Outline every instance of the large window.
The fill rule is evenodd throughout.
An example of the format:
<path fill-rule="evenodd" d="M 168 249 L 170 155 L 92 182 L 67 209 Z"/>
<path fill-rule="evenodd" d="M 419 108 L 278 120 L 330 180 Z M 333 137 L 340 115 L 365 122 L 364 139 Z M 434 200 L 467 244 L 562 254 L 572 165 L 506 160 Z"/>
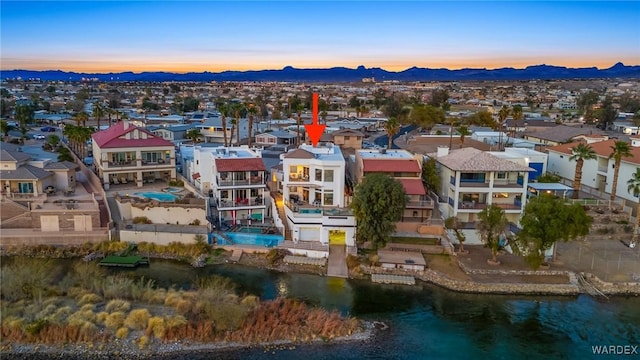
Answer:
<path fill-rule="evenodd" d="M 497 179 L 507 179 L 507 173 L 505 172 L 499 172 L 495 173 L 497 174 Z"/>
<path fill-rule="evenodd" d="M 320 169 L 316 169 L 315 172 L 315 181 L 322 181 L 322 170 Z"/>
<path fill-rule="evenodd" d="M 324 173 L 324 182 L 333 182 L 334 180 L 334 170 L 325 170 Z"/>
<path fill-rule="evenodd" d="M 324 195 L 324 206 L 333 206 L 333 191 L 329 190 L 325 190 Z"/>
<path fill-rule="evenodd" d="M 461 173 L 461 181 L 466 182 L 485 182 L 485 173 Z"/>

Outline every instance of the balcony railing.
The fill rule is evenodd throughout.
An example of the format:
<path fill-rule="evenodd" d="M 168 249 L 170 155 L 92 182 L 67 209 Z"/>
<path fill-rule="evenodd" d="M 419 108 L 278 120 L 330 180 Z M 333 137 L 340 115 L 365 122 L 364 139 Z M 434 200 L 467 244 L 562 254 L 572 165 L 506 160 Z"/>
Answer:
<path fill-rule="evenodd" d="M 480 210 L 484 209 L 488 206 L 487 205 L 486 203 L 479 203 L 472 201 L 459 201 L 458 204 L 458 209 L 463 209 Z"/>
<path fill-rule="evenodd" d="M 292 211 L 298 215 L 305 216 L 313 217 L 328 216 L 353 216 L 353 211 L 349 208 L 345 208 L 324 206 L 318 206 L 302 202 L 284 201 L 285 205 Z"/>
<path fill-rule="evenodd" d="M 290 182 L 307 182 L 311 179 L 310 178 L 308 175 L 304 175 L 290 174 L 289 179 Z"/>
<path fill-rule="evenodd" d="M 522 184 L 519 184 L 517 180 L 509 180 L 499 179 L 495 179 L 494 182 L 494 187 L 521 187 Z"/>
<path fill-rule="evenodd" d="M 256 176 L 246 179 L 217 179 L 219 186 L 235 186 L 246 185 L 250 186 L 257 185 L 265 185 L 264 178 L 260 176 Z"/>
<path fill-rule="evenodd" d="M 108 162 L 108 166 L 111 167 L 126 167 L 137 166 L 137 162 L 136 160 L 132 160 L 130 161 L 116 161 Z"/>
<path fill-rule="evenodd" d="M 494 205 L 496 205 L 505 210 L 521 210 L 521 204 L 520 206 L 515 204 L 503 203 L 494 203 Z"/>
<path fill-rule="evenodd" d="M 217 204 L 219 208 L 237 208 L 241 207 L 260 206 L 264 206 L 264 200 L 261 198 L 254 198 L 252 199 L 239 199 L 234 201 L 226 199 L 219 200 Z"/>
<path fill-rule="evenodd" d="M 408 201 L 406 207 L 409 208 L 433 208 L 434 206 L 434 201 L 432 200 L 417 200 L 413 201 Z"/>

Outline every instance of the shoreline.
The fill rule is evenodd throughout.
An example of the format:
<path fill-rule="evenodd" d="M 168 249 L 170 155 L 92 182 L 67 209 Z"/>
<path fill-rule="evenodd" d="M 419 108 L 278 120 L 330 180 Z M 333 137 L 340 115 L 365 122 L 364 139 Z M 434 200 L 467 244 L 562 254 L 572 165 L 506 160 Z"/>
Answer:
<path fill-rule="evenodd" d="M 248 344 L 232 342 L 203 343 L 193 342 L 155 342 L 145 349 L 139 349 L 135 342 L 119 340 L 106 344 L 78 344 L 68 345 L 11 344 L 0 347 L 0 352 L 3 358 L 22 359 L 37 359 L 41 357 L 45 359 L 112 359 L 116 357 L 124 357 L 128 359 L 141 359 L 160 358 L 198 353 L 222 355 L 233 352 L 263 348 L 265 352 L 292 350 L 299 346 L 319 346 L 333 344 L 371 341 L 378 332 L 386 330 L 389 326 L 383 323 L 384 327 L 380 330 L 376 326 L 376 321 L 359 320 L 364 324 L 362 329 L 350 335 L 337 337 L 330 339 L 315 338 L 308 341 L 282 340 L 252 344 Z"/>
<path fill-rule="evenodd" d="M 461 263 L 454 257 L 459 267 L 465 274 L 484 273 L 498 276 L 508 276 L 514 274 L 554 275 L 561 273 L 569 277 L 571 281 L 565 284 L 524 282 L 481 282 L 473 280 L 458 280 L 445 273 L 428 268 L 420 272 L 416 272 L 400 270 L 384 270 L 362 267 L 363 271 L 360 276 L 354 276 L 353 272 L 349 270 L 349 279 L 364 280 L 370 281 L 371 273 L 378 273 L 397 274 L 413 276 L 419 280 L 455 292 L 494 295 L 511 295 L 570 296 L 577 296 L 582 294 L 593 295 L 586 287 L 577 280 L 578 275 L 588 281 L 588 287 L 593 287 L 606 296 L 640 296 L 640 282 L 614 283 L 604 281 L 593 274 L 584 272 L 580 273 L 569 271 L 544 270 L 540 271 L 519 271 L 502 269 L 488 270 L 473 269 Z M 246 252 L 239 262 L 233 262 L 229 260 L 230 255 L 218 256 L 209 256 L 217 260 L 203 265 L 212 265 L 233 264 L 283 273 L 295 273 L 316 275 L 326 277 L 326 267 L 321 267 L 310 265 L 287 264 L 282 262 L 273 265 L 269 263 L 265 256 Z M 165 253 L 154 253 L 149 255 L 149 259 L 170 260 L 177 261 L 193 267 L 193 258 Z M 1 247 L 0 256 L 19 256 L 39 258 L 52 258 L 44 254 L 7 254 L 7 248 Z M 83 254 L 71 254 L 55 258 L 64 259 L 82 258 Z M 81 247 L 71 245 L 60 247 L 70 249 L 77 249 Z M 24 249 L 33 249 L 36 247 L 25 247 Z"/>

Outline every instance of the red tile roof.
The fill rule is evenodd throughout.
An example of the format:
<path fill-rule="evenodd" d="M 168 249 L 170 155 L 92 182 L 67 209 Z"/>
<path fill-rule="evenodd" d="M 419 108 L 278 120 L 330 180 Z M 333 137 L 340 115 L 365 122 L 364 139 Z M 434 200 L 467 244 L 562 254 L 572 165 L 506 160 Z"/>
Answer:
<path fill-rule="evenodd" d="M 174 145 L 169 141 L 155 135 L 143 129 L 130 124 L 125 128 L 125 122 L 121 121 L 108 128 L 92 135 L 93 141 L 101 148 L 115 148 L 138 147 L 149 147 L 168 146 L 173 147 Z M 147 139 L 128 139 L 124 138 L 125 134 L 135 131 L 136 130 L 147 134 Z"/>
<path fill-rule="evenodd" d="M 426 195 L 425 189 L 421 179 L 415 178 L 409 179 L 405 178 L 396 179 L 401 182 L 404 188 L 407 195 Z"/>
<path fill-rule="evenodd" d="M 363 159 L 363 170 L 365 173 L 368 172 L 421 172 L 421 169 L 416 159 Z"/>
<path fill-rule="evenodd" d="M 226 172 L 249 171 L 265 171 L 265 167 L 263 162 L 261 158 L 239 158 L 235 159 L 215 159 L 216 168 L 218 172 Z"/>
<path fill-rule="evenodd" d="M 605 157 L 609 157 L 612 151 L 611 147 L 618 140 L 614 139 L 603 141 L 588 144 L 599 156 Z M 572 143 L 563 144 L 552 147 L 547 148 L 547 151 L 552 151 L 572 155 L 572 148 L 583 142 L 570 142 Z M 640 165 L 640 147 L 630 147 L 632 157 L 623 157 L 621 162 L 626 162 L 635 164 Z"/>

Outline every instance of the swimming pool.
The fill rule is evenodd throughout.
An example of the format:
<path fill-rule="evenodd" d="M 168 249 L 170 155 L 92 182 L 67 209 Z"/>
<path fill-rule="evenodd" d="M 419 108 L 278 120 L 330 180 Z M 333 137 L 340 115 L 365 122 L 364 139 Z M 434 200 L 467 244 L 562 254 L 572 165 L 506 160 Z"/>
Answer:
<path fill-rule="evenodd" d="M 212 234 L 215 238 L 218 245 L 246 245 L 270 247 L 276 247 L 285 241 L 282 235 L 270 234 L 263 234 L 244 232 L 225 232 L 224 234 L 227 238 L 224 237 L 216 233 Z"/>
<path fill-rule="evenodd" d="M 171 202 L 176 200 L 180 197 L 178 196 L 170 193 L 160 192 L 137 192 L 132 195 L 134 195 L 139 197 L 143 197 L 156 200 L 163 202 Z"/>

